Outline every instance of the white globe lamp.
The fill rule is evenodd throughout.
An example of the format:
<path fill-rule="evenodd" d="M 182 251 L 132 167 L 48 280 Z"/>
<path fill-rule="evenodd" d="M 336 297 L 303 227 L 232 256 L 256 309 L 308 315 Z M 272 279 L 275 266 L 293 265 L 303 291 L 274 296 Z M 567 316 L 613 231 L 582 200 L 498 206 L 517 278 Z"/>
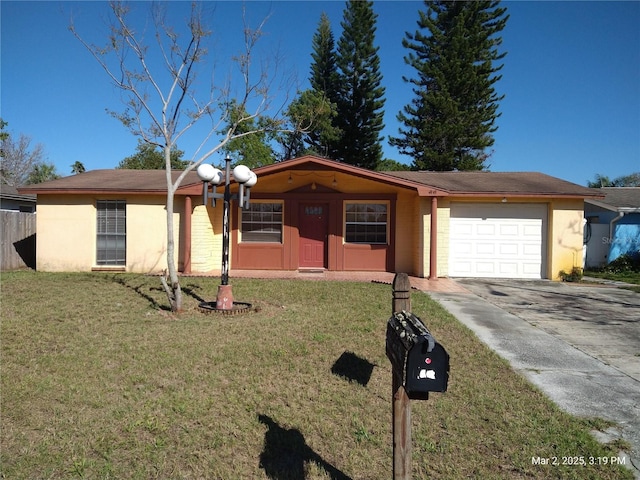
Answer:
<path fill-rule="evenodd" d="M 247 166 L 243 165 L 237 165 L 233 170 L 233 175 L 235 180 L 239 183 L 245 184 L 251 177 L 251 170 Z"/>
<path fill-rule="evenodd" d="M 207 164 L 203 163 L 197 167 L 197 174 L 201 181 L 206 182 L 210 182 L 214 179 L 215 175 L 215 168 L 211 164 Z"/>
<path fill-rule="evenodd" d="M 245 184 L 246 187 L 249 188 L 253 187 L 257 182 L 257 175 L 252 171 L 250 171 L 250 176 L 249 180 L 246 181 Z"/>

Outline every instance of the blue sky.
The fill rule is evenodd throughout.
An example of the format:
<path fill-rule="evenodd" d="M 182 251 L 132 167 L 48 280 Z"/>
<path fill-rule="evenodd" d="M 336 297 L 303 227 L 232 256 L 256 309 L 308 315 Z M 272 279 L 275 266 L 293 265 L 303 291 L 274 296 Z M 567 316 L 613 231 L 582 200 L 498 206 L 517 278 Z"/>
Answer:
<path fill-rule="evenodd" d="M 615 2 L 519 2 L 503 2 L 511 16 L 502 34 L 505 56 L 502 80 L 495 85 L 499 93 L 507 95 L 500 106 L 490 171 L 539 171 L 583 185 L 597 174 L 616 177 L 640 170 L 640 1 Z M 122 98 L 97 63 L 67 29 L 72 15 L 79 32 L 89 40 L 101 44 L 106 38 L 107 3 L 101 2 L 17 2 L 1 1 L 1 114 L 12 134 L 25 134 L 44 146 L 48 162 L 55 164 L 59 174 L 70 175 L 73 162 L 81 161 L 87 169 L 112 168 L 135 151 L 137 140 L 120 123 L 107 114 L 105 109 L 122 110 Z M 281 58 L 281 71 L 297 78 L 296 86 L 306 89 L 311 58 L 311 41 L 323 11 L 329 15 L 336 40 L 340 37 L 344 1 L 289 1 L 259 2 L 249 1 L 245 3 L 249 20 L 254 26 L 270 13 L 259 48 L 264 59 L 272 58 L 275 51 Z M 376 37 L 386 93 L 384 137 L 398 134 L 397 112 L 412 99 L 410 88 L 401 78 L 414 73 L 404 65 L 402 42 L 405 30 L 414 32 L 422 2 L 386 1 L 374 3 L 378 18 Z M 241 48 L 242 2 L 206 2 L 212 33 L 210 51 L 215 55 L 216 71 L 225 71 L 227 60 Z M 175 2 L 168 9 L 178 24 L 189 8 L 189 2 Z M 409 163 L 385 139 L 382 146 L 386 157 Z M 195 143 L 186 142 L 178 144 L 188 157 L 193 154 Z M 133 5 L 137 12 L 146 13 L 147 4 L 139 1 Z M 202 79 L 211 72 L 203 70 Z"/>

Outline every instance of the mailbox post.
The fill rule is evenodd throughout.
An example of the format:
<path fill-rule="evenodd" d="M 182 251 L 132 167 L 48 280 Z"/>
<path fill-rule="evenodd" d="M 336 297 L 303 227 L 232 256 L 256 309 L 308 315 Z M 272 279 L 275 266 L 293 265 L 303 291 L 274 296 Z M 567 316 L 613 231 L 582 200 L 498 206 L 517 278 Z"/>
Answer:
<path fill-rule="evenodd" d="M 411 476 L 411 411 L 410 400 L 403 385 L 402 373 L 392 361 L 392 424 L 393 446 L 393 480 L 408 480 Z M 395 275 L 392 286 L 393 290 L 392 313 L 404 311 L 411 311 L 410 282 L 407 273 L 400 273 Z M 387 356 L 389 347 L 387 343 Z"/>
<path fill-rule="evenodd" d="M 410 284 L 407 274 L 401 273 L 395 276 L 393 284 L 393 296 L 392 315 L 387 324 L 386 353 L 392 365 L 393 417 L 393 480 L 407 480 L 411 478 L 411 409 L 410 400 L 426 400 L 430 391 L 445 392 L 447 388 L 449 373 L 449 357 L 446 351 L 435 339 L 421 320 L 410 312 Z"/>

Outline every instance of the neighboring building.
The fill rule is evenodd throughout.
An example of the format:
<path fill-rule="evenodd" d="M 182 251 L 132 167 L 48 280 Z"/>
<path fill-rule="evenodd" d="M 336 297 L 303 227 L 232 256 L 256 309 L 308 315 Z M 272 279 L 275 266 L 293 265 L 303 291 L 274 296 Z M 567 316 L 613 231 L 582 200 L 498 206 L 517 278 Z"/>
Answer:
<path fill-rule="evenodd" d="M 18 193 L 16 187 L 0 183 L 0 271 L 6 271 L 27 268 L 35 268 L 35 237 L 36 221 L 35 217 L 36 201 L 36 195 L 22 194 Z"/>
<path fill-rule="evenodd" d="M 36 195 L 28 194 L 20 194 L 16 187 L 4 184 L 0 185 L 0 210 L 4 210 L 17 211 L 25 213 L 34 213 L 36 206 Z"/>
<path fill-rule="evenodd" d="M 623 254 L 640 255 L 640 187 L 604 187 L 599 189 L 605 198 L 585 198 L 585 215 L 587 222 L 585 229 L 586 257 L 585 263 L 587 267 L 600 267 L 611 262 Z"/>
<path fill-rule="evenodd" d="M 269 269 L 284 270 L 313 269 L 404 272 L 421 277 L 447 276 L 454 277 L 558 278 L 559 271 L 582 266 L 584 201 L 602 196 L 597 191 L 539 173 L 481 172 L 376 172 L 313 156 L 306 156 L 255 169 L 259 181 L 251 190 L 251 207 L 242 211 L 233 201 L 231 220 L 231 269 Z M 23 188 L 21 193 L 38 194 L 37 219 L 37 270 L 53 271 L 115 270 L 137 272 L 157 272 L 166 268 L 165 172 L 148 170 L 98 170 Z M 192 171 L 176 193 L 174 219 L 178 270 L 188 273 L 202 273 L 220 270 L 222 207 L 203 206 L 202 184 Z"/>

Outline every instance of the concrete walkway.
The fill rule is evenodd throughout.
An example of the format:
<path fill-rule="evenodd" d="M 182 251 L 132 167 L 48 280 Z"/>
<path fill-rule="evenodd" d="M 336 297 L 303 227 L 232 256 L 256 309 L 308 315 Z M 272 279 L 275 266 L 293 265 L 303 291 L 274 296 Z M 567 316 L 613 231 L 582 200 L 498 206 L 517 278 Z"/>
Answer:
<path fill-rule="evenodd" d="M 382 272 L 350 271 L 302 270 L 283 271 L 277 270 L 241 270 L 231 269 L 229 278 L 284 279 L 315 280 L 354 281 L 384 283 L 391 285 L 396 273 Z M 409 277 L 412 288 L 427 292 L 468 292 L 465 288 L 452 279 L 446 278 L 441 278 L 434 280 L 418 277 Z M 210 277 L 221 276 L 218 269 L 205 274 L 191 275 L 184 276 L 203 276 Z"/>

